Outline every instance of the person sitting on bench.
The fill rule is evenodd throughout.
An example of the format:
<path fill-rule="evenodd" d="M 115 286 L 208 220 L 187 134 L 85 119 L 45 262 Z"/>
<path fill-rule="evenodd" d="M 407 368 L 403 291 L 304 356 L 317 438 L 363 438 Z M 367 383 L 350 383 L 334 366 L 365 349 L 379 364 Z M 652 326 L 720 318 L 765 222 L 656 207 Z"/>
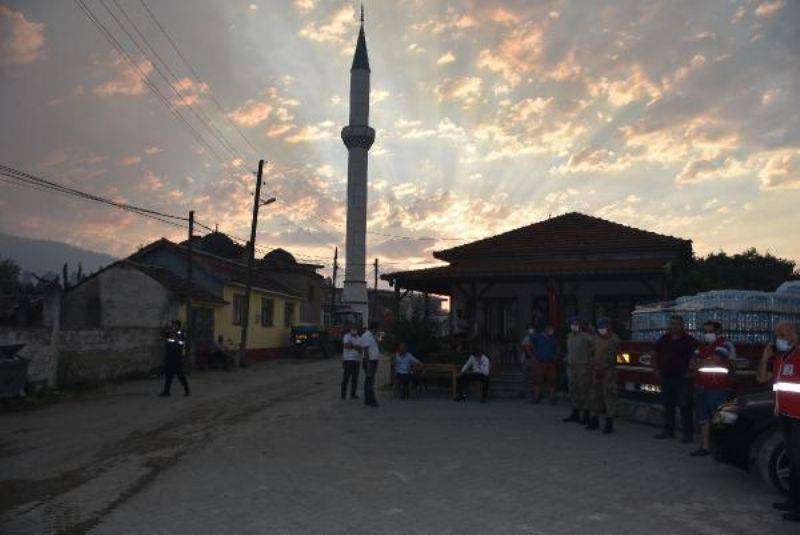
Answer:
<path fill-rule="evenodd" d="M 395 374 L 400 387 L 400 395 L 401 399 L 407 399 L 409 395 L 409 387 L 416 387 L 416 382 L 413 367 L 422 363 L 418 359 L 408 352 L 406 344 L 400 343 L 397 348 L 394 359 L 394 364 Z"/>
<path fill-rule="evenodd" d="M 463 367 L 460 374 L 458 401 L 466 400 L 466 393 L 469 383 L 473 381 L 477 381 L 481 383 L 482 388 L 481 397 L 481 402 L 484 403 L 487 401 L 489 386 L 490 360 L 481 350 L 479 346 L 474 346 L 471 355 Z"/>

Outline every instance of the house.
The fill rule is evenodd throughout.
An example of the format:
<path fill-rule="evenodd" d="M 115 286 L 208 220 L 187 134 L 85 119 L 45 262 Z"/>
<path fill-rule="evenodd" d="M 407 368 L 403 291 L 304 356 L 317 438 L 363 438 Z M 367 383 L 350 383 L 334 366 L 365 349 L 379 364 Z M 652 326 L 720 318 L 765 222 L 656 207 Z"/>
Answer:
<path fill-rule="evenodd" d="M 672 277 L 677 264 L 692 254 L 691 241 L 646 231 L 579 213 L 568 213 L 488 238 L 434 253 L 433 257 L 448 264 L 437 267 L 386 274 L 381 277 L 394 286 L 397 302 L 409 291 L 448 296 L 451 300 L 451 325 L 464 324 L 471 335 L 481 338 L 499 354 L 507 354 L 497 347 L 516 344 L 526 325 L 531 322 L 541 324 L 548 322 L 562 326 L 567 317 L 577 315 L 586 321 L 594 321 L 602 316 L 612 317 L 623 335 L 629 327 L 630 315 L 635 305 L 669 297 Z"/>
<path fill-rule="evenodd" d="M 192 287 L 197 287 L 219 300 L 213 303 L 206 300 L 192 300 L 193 326 L 192 338 L 199 358 L 209 352 L 213 342 L 219 335 L 235 347 L 239 346 L 244 315 L 247 269 L 245 264 L 239 260 L 217 256 L 201 250 L 193 250 L 192 263 Z M 295 290 L 273 279 L 262 270 L 253 270 L 249 312 L 248 340 L 245 359 L 251 361 L 281 355 L 290 345 L 291 327 L 299 322 L 302 298 Z M 129 257 L 134 263 L 161 268 L 186 281 L 188 266 L 188 248 L 162 238 L 146 246 Z M 184 319 L 186 309 L 182 307 L 178 317 Z"/>
<path fill-rule="evenodd" d="M 435 295 L 426 295 L 411 292 L 406 298 L 401 301 L 399 309 L 399 317 L 405 319 L 427 317 L 432 320 L 440 321 L 447 313 L 442 307 L 446 299 Z M 395 292 L 390 289 L 368 289 L 369 314 L 370 320 L 378 321 L 385 330 L 397 317 L 398 308 L 396 307 Z M 326 325 L 330 325 L 331 295 L 331 281 L 327 280 L 324 287 L 323 307 Z M 341 303 L 342 288 L 336 288 L 334 302 L 337 312 L 349 308 Z"/>

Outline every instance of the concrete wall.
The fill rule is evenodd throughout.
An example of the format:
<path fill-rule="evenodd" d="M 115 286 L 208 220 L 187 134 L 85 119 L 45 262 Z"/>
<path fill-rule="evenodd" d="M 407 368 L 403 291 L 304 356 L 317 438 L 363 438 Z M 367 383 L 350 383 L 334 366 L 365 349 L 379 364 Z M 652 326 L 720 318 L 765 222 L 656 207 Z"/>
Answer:
<path fill-rule="evenodd" d="M 58 383 L 60 387 L 92 386 L 109 381 L 146 376 L 162 365 L 164 356 L 164 346 L 161 328 L 106 328 L 97 330 L 61 331 L 58 337 Z"/>
<path fill-rule="evenodd" d="M 175 318 L 178 310 L 178 302 L 166 288 L 156 281 L 140 271 L 130 267 L 121 266 L 109 269 L 97 276 L 99 280 L 101 309 L 101 326 L 110 328 L 125 327 L 145 327 L 158 328 L 163 327 L 168 320 Z"/>

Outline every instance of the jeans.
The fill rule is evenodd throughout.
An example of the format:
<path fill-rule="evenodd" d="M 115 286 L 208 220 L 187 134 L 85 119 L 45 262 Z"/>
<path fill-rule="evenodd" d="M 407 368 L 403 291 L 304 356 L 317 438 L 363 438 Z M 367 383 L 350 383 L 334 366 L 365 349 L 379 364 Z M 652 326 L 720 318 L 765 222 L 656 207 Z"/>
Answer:
<path fill-rule="evenodd" d="M 703 424 L 708 423 L 716 409 L 727 401 L 729 397 L 727 390 L 715 389 L 709 389 L 698 387 L 695 391 L 695 412 L 698 423 Z"/>
<path fill-rule="evenodd" d="M 794 512 L 800 512 L 800 420 L 783 416 L 778 416 L 784 440 L 785 448 L 790 467 L 791 473 L 789 484 L 789 492 L 788 501 L 794 505 Z"/>
<path fill-rule="evenodd" d="M 165 379 L 163 393 L 168 395 L 170 392 L 172 382 L 174 377 L 177 376 L 179 381 L 183 387 L 186 394 L 189 394 L 189 386 L 183 370 L 183 363 L 181 359 L 173 360 L 167 359 L 165 367 Z"/>
<path fill-rule="evenodd" d="M 347 391 L 348 380 L 350 384 L 350 397 L 355 399 L 357 389 L 359 370 L 359 361 L 355 360 L 343 360 L 343 373 L 341 385 L 341 398 L 345 399 Z"/>
<path fill-rule="evenodd" d="M 685 438 L 689 439 L 693 437 L 694 431 L 694 424 L 692 410 L 693 380 L 682 375 L 662 375 L 661 380 L 661 394 L 664 407 L 664 432 L 668 434 L 674 434 L 675 428 L 675 423 L 676 407 L 680 408 L 682 432 Z"/>
<path fill-rule="evenodd" d="M 409 396 L 409 392 L 410 388 L 416 387 L 417 382 L 415 376 L 409 373 L 397 373 L 396 378 L 400 388 L 400 399 L 407 399 Z"/>
<path fill-rule="evenodd" d="M 375 381 L 378 365 L 378 360 L 364 360 L 364 367 L 365 376 L 364 383 L 364 401 L 366 405 L 377 405 L 377 401 L 375 393 Z"/>

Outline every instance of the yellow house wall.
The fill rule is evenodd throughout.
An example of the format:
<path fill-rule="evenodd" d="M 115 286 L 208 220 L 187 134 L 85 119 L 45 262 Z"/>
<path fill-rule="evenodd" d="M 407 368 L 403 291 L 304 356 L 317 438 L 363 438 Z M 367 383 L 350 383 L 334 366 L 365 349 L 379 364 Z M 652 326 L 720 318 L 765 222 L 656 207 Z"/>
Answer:
<path fill-rule="evenodd" d="M 253 287 L 251 294 L 249 313 L 249 324 L 247 349 L 281 348 L 290 346 L 291 327 L 284 327 L 284 317 L 285 301 L 295 302 L 293 324 L 298 324 L 300 313 L 300 300 L 266 292 Z M 245 291 L 244 286 L 232 285 L 226 285 L 223 290 L 223 298 L 229 304 L 215 308 L 214 315 L 215 338 L 221 334 L 226 340 L 230 339 L 237 348 L 241 337 L 241 326 L 233 325 L 233 310 L 234 294 L 244 295 Z M 271 298 L 274 302 L 273 327 L 266 327 L 261 325 L 261 298 Z"/>

